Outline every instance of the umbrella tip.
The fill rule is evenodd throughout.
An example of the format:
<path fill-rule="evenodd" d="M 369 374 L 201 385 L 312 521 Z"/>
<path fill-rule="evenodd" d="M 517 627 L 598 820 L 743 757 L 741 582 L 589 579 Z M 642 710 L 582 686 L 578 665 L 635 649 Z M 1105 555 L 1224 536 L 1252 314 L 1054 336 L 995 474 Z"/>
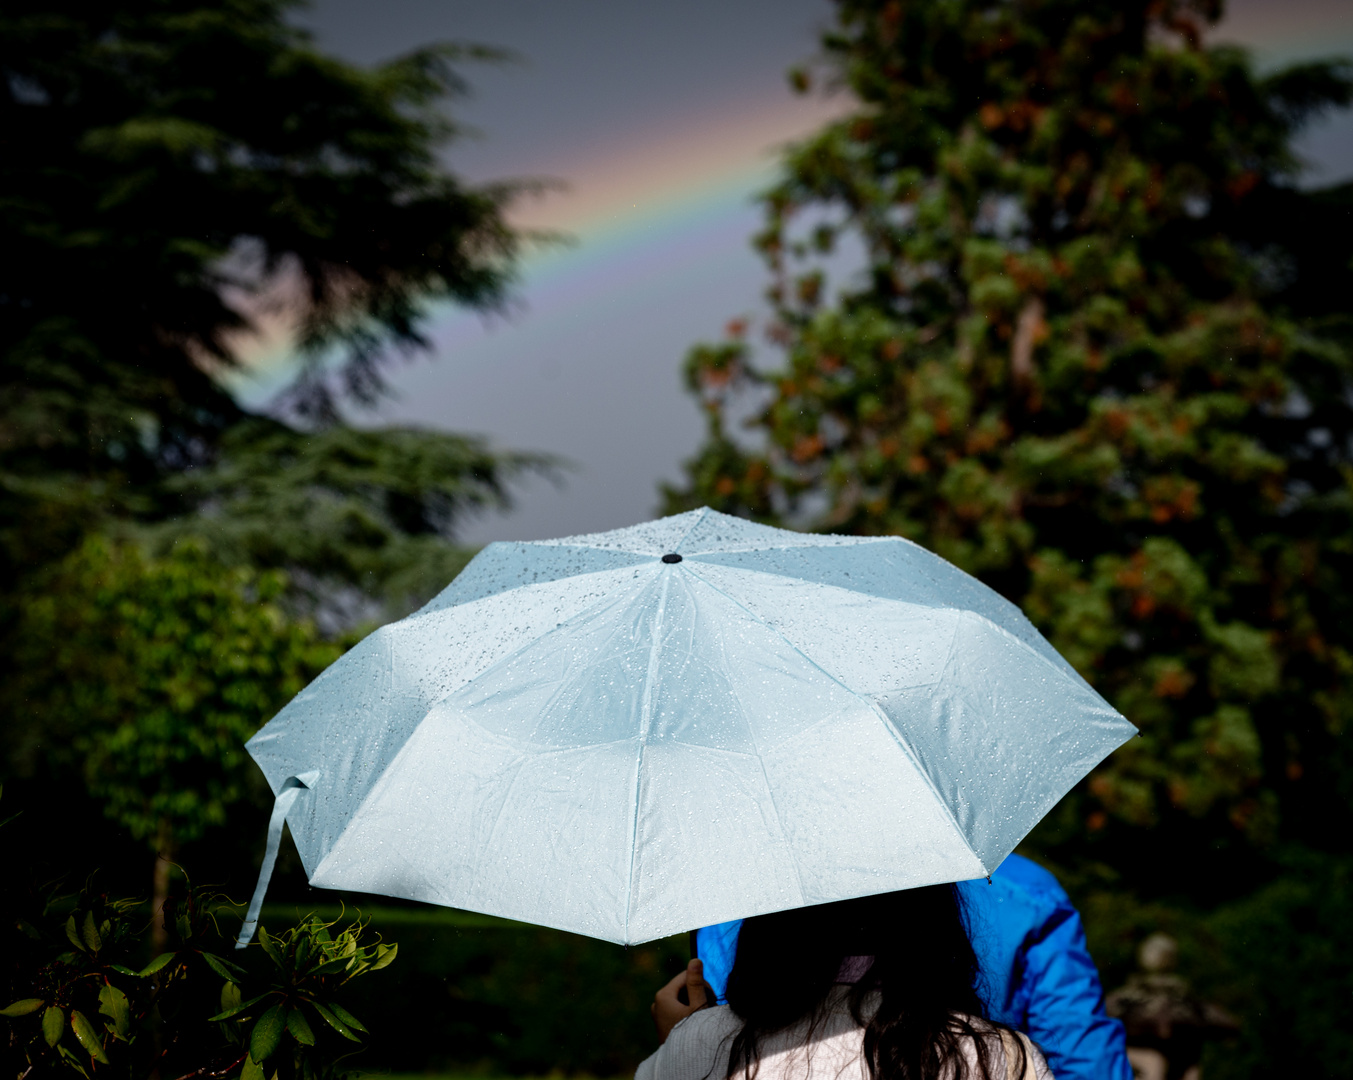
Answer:
<path fill-rule="evenodd" d="M 682 562 L 682 556 L 677 553 L 668 553 L 663 555 L 661 561 L 668 564 L 674 564 Z"/>

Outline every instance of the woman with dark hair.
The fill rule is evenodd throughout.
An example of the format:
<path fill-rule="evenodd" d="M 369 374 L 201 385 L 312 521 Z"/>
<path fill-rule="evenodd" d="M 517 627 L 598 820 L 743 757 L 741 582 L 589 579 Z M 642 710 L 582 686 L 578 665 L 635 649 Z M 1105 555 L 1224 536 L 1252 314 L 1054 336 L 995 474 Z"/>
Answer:
<path fill-rule="evenodd" d="M 957 893 L 952 885 L 938 885 L 754 917 L 743 923 L 726 992 L 728 1005 L 705 1008 L 698 963 L 659 992 L 653 1008 L 663 1045 L 638 1068 L 638 1080 L 1052 1080 L 1046 1062 L 1027 1037 L 987 1019 L 975 986 L 979 966 L 962 920 Z M 678 1001 L 682 985 L 689 985 L 689 1005 Z"/>

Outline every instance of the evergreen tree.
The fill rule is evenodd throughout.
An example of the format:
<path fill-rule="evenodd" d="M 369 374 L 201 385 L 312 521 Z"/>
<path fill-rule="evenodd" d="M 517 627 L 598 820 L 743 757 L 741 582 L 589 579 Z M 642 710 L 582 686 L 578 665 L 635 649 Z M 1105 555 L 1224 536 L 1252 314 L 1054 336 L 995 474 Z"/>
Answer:
<path fill-rule="evenodd" d="M 522 186 L 469 187 L 447 172 L 438 155 L 457 130 L 441 109 L 445 97 L 464 88 L 452 62 L 489 53 L 437 45 L 367 71 L 326 56 L 288 21 L 292 0 L 16 0 L 0 12 L 0 124 L 5 134 L 0 176 L 0 538 L 0 592 L 110 518 L 152 521 L 185 516 L 218 500 L 207 483 L 217 465 L 233 480 L 252 459 L 240 431 L 266 436 L 223 387 L 219 377 L 237 364 L 231 346 L 264 314 L 290 321 L 306 361 L 285 413 L 307 429 L 328 424 L 330 444 L 343 439 L 341 401 L 370 402 L 382 392 L 384 357 L 423 345 L 418 322 L 427 302 L 446 298 L 481 308 L 501 304 L 523 239 L 506 225 L 502 211 Z M 464 442 L 404 431 L 388 442 L 379 473 L 367 470 L 360 490 L 408 484 L 407 453 L 464 458 Z M 516 463 L 480 455 L 477 477 L 493 474 L 481 493 L 498 499 Z M 195 470 L 198 479 L 187 486 L 172 481 Z M 228 441 L 235 460 L 221 460 Z"/>
<path fill-rule="evenodd" d="M 441 159 L 458 130 L 443 108 L 463 88 L 458 63 L 494 56 L 484 49 L 436 45 L 368 70 L 325 56 L 291 21 L 293 0 L 13 0 L 0 10 L 0 514 L 0 770 L 31 821 L 32 860 L 57 871 L 101 865 L 117 873 L 124 843 L 149 844 L 166 856 L 199 841 L 210 874 L 229 876 L 227 853 L 247 865 L 267 793 L 239 744 L 341 649 L 334 637 L 421 604 L 464 564 L 453 530 L 467 512 L 505 502 L 509 480 L 542 459 L 496 452 L 478 440 L 430 431 L 355 429 L 344 414 L 380 397 L 385 359 L 426 344 L 418 328 L 429 303 L 445 300 L 491 310 L 507 296 L 525 237 L 506 225 L 505 208 L 530 185 L 466 186 Z M 264 317 L 290 324 L 303 362 L 296 382 L 270 416 L 248 414 L 223 387 L 239 342 Z M 219 828 L 228 814 L 253 836 L 245 842 Z"/>
<path fill-rule="evenodd" d="M 1353 828 L 1353 604 L 1353 502 L 1353 186 L 1304 191 L 1291 139 L 1310 119 L 1351 100 L 1353 69 L 1340 62 L 1308 63 L 1260 77 L 1243 51 L 1202 41 L 1221 4 L 1207 0 L 838 0 L 838 25 L 824 37 L 826 76 L 856 97 L 854 111 L 788 151 L 779 182 L 764 195 L 765 227 L 755 241 L 771 269 L 769 338 L 784 350 L 783 364 L 758 363 L 738 321 L 725 341 L 694 348 L 685 370 L 709 417 L 709 436 L 668 507 L 700 506 L 833 531 L 911 536 L 1017 601 L 1075 666 L 1143 731 L 1092 775 L 1033 837 L 1066 867 L 1113 866 L 1130 888 L 1207 902 L 1242 893 L 1274 867 L 1261 856 L 1287 841 L 1347 855 Z M 865 255 L 864 277 L 833 294 L 824 271 L 840 244 Z"/>

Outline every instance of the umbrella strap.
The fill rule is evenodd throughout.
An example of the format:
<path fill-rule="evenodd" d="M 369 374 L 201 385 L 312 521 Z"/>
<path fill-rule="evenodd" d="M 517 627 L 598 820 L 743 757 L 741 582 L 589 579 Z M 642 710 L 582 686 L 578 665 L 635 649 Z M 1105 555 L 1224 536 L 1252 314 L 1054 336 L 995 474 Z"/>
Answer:
<path fill-rule="evenodd" d="M 276 862 L 287 814 L 302 791 L 307 790 L 317 777 L 317 773 L 310 772 L 297 776 L 287 777 L 276 797 L 268 828 L 265 852 L 257 884 L 235 945 L 235 949 L 243 949 L 249 944 L 256 930 L 262 905 Z"/>

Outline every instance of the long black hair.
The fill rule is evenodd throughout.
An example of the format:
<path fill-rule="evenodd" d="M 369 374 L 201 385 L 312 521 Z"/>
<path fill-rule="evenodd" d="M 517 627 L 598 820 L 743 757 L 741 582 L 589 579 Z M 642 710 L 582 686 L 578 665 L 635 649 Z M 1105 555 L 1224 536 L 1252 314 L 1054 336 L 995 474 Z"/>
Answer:
<path fill-rule="evenodd" d="M 806 1019 L 815 1022 L 824 1015 L 845 957 L 874 957 L 870 967 L 848 991 L 849 1006 L 855 1022 L 864 1028 L 863 1053 L 871 1080 L 966 1080 L 972 1074 L 961 1045 L 971 1038 L 981 1080 L 993 1080 L 991 1047 L 1001 1041 L 1001 1025 L 990 1022 L 976 988 L 979 968 L 964 922 L 959 896 L 952 885 L 938 885 L 758 916 L 743 922 L 726 990 L 728 1003 L 743 1025 L 730 1045 L 726 1080 L 743 1073 L 754 1078 L 759 1063 L 761 1039 Z M 1013 1075 L 1023 1076 L 1026 1064 L 1024 1046 L 1016 1037 L 1019 1057 Z"/>

